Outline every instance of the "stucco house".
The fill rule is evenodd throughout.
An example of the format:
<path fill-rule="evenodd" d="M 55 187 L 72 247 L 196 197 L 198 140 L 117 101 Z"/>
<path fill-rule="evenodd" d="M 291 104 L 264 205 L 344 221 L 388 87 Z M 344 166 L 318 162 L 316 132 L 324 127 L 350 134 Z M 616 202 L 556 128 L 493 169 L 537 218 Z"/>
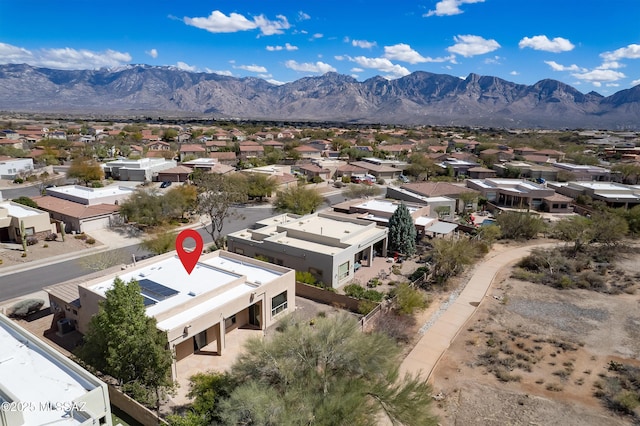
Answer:
<path fill-rule="evenodd" d="M 140 286 L 147 315 L 156 319 L 158 330 L 166 336 L 168 346 L 174 354 L 173 379 L 180 377 L 180 361 L 191 356 L 222 356 L 228 344 L 242 328 L 264 330 L 288 313 L 295 310 L 295 272 L 290 269 L 233 253 L 221 251 L 201 255 L 193 271 L 188 274 L 174 251 L 143 261 L 121 273 L 113 273 L 80 283 L 71 282 L 45 288 L 53 311 L 64 315 L 83 335 L 87 332 L 90 319 L 98 312 L 100 302 L 105 299 L 105 292 L 112 288 L 114 279 L 118 277 L 127 283 L 134 278 Z"/>
<path fill-rule="evenodd" d="M 39 239 L 42 239 L 51 233 L 55 232 L 55 225 L 51 223 L 49 214 L 45 211 L 27 206 L 11 201 L 0 202 L 0 241 L 11 241 L 21 243 L 24 238 L 33 236 Z M 21 231 L 21 224 L 24 224 L 24 236 Z"/>
<path fill-rule="evenodd" d="M 256 223 L 254 229 L 245 229 L 228 235 L 229 251 L 248 256 L 266 259 L 270 262 L 297 270 L 312 273 L 318 281 L 334 288 L 340 287 L 353 279 L 354 270 L 361 266 L 367 267 L 375 256 L 387 256 L 387 228 L 377 226 L 375 222 L 338 216 L 327 213 L 316 213 L 300 217 L 288 214 L 276 216 Z"/>

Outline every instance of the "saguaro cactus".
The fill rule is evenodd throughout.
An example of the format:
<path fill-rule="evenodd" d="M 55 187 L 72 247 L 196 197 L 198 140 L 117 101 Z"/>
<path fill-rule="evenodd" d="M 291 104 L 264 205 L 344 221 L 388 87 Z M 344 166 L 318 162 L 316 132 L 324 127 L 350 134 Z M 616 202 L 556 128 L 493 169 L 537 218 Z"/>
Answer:
<path fill-rule="evenodd" d="M 27 248 L 27 241 L 25 233 L 25 229 L 24 222 L 22 219 L 20 222 L 20 229 L 22 244 L 23 248 L 24 256 L 26 256 Z"/>

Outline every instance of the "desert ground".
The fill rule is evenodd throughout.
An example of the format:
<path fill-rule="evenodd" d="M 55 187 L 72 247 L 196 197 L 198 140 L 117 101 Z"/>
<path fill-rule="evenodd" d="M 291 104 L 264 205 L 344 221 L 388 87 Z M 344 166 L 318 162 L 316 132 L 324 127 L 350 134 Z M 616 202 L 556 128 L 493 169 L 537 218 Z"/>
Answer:
<path fill-rule="evenodd" d="M 630 416 L 624 416 L 608 409 L 603 401 L 595 396 L 602 376 L 606 374 L 611 361 L 628 364 L 640 367 L 640 286 L 636 278 L 640 269 L 640 254 L 621 255 L 615 271 L 618 277 L 635 277 L 635 284 L 629 291 L 614 295 L 579 289 L 560 290 L 511 278 L 513 266 L 500 270 L 481 305 L 458 335 L 435 369 L 430 379 L 434 394 L 434 411 L 439 416 L 441 425 L 550 425 L 555 424 L 589 426 L 639 424 Z"/>

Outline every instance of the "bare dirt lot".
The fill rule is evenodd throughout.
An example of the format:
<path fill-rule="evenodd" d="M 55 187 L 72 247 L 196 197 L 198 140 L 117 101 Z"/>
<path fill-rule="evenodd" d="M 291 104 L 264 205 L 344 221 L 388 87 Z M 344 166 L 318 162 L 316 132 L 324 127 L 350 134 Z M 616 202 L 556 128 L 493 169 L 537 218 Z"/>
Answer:
<path fill-rule="evenodd" d="M 446 352 L 431 376 L 435 398 L 434 407 L 442 425 L 605 425 L 634 425 L 633 418 L 618 415 L 606 408 L 602 400 L 593 395 L 611 360 L 640 367 L 640 288 L 636 282 L 634 294 L 610 295 L 587 290 L 560 290 L 511 278 L 511 267 L 499 272 L 485 299 Z M 639 271 L 640 254 L 617 264 L 632 275 Z"/>
<path fill-rule="evenodd" d="M 6 244 L 0 245 L 0 259 L 2 259 L 0 266 L 0 273 L 5 268 L 10 266 L 29 263 L 34 261 L 74 252 L 79 252 L 86 249 L 94 247 L 98 247 L 103 244 L 97 240 L 94 244 L 89 244 L 84 240 L 75 238 L 71 235 L 67 235 L 64 242 L 59 238 L 55 241 L 48 242 L 41 240 L 36 244 L 27 247 L 27 257 L 22 257 L 23 252 L 21 244 Z"/>

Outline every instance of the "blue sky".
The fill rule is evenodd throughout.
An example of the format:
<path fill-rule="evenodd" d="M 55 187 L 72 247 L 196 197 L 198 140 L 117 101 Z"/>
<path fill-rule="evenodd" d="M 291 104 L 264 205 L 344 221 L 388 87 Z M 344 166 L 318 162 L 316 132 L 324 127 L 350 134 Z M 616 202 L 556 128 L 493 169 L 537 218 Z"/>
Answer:
<path fill-rule="evenodd" d="M 394 79 L 418 70 L 464 77 L 471 73 L 496 76 L 516 83 L 531 84 L 546 78 L 560 80 L 585 93 L 594 90 L 605 95 L 640 84 L 640 0 L 425 0 L 421 1 L 335 0 L 282 1 L 276 0 L 197 0 L 138 0 L 101 2 L 93 0 L 69 0 L 62 2 L 47 0 L 0 0 L 0 63 L 22 63 L 60 69 L 93 69 L 134 64 L 166 65 L 199 72 L 212 72 L 239 77 L 257 77 L 279 84 L 332 71 L 352 76 L 361 81 L 376 75 Z"/>

